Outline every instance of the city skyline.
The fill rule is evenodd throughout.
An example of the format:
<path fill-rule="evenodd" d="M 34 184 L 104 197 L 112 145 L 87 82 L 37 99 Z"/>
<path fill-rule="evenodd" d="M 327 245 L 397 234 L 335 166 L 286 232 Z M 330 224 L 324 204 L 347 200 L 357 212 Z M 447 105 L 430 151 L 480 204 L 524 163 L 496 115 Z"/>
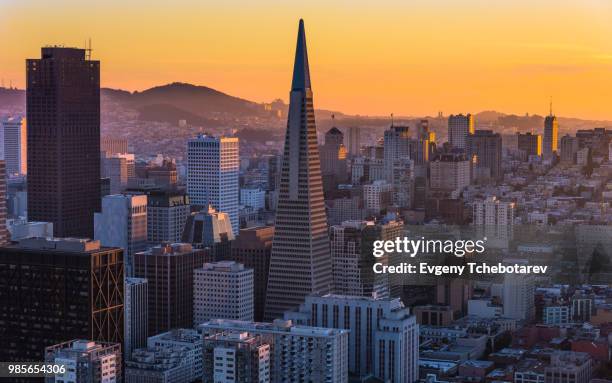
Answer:
<path fill-rule="evenodd" d="M 489 9 L 478 1 L 467 1 L 460 4 L 444 1 L 431 5 L 420 2 L 405 4 L 387 1 L 371 6 L 361 4 L 353 7 L 343 4 L 276 5 L 273 12 L 265 12 L 266 4 L 257 6 L 240 2 L 224 5 L 181 1 L 171 8 L 154 1 L 146 14 L 138 13 L 142 3 L 138 1 L 118 7 L 112 3 L 92 7 L 63 0 L 50 7 L 40 5 L 46 12 L 33 12 L 34 1 L 9 1 L 2 5 L 0 30 L 20 38 L 0 42 L 2 77 L 6 85 L 24 86 L 23 59 L 34 55 L 42 44 L 60 44 L 82 46 L 90 36 L 93 42 L 93 58 L 101 61 L 101 83 L 103 87 L 139 90 L 176 81 L 205 85 L 229 94 L 259 102 L 267 102 L 279 97 L 286 99 L 284 90 L 289 76 L 292 24 L 302 16 L 312 27 L 313 87 L 319 95 L 316 107 L 363 115 L 436 115 L 441 109 L 445 114 L 491 110 L 514 114 L 535 113 L 545 116 L 549 97 L 553 96 L 556 111 L 563 116 L 612 120 L 612 113 L 606 111 L 606 103 L 612 96 L 612 51 L 611 26 L 604 21 L 612 5 L 596 0 L 572 4 L 558 4 L 548 1 L 528 5 L 525 1 L 496 5 Z M 93 11 L 97 17 L 86 18 Z M 141 60 L 146 57 L 147 65 L 143 66 Z"/>

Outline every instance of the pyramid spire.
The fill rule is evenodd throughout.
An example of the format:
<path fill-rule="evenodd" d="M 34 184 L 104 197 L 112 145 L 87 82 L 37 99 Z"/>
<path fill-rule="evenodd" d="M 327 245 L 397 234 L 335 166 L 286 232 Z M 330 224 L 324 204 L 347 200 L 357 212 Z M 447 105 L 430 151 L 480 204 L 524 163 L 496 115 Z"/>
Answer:
<path fill-rule="evenodd" d="M 304 23 L 300 18 L 296 49 L 292 83 L 292 90 L 305 90 L 311 88 L 309 69 L 308 59 L 305 34 Z"/>

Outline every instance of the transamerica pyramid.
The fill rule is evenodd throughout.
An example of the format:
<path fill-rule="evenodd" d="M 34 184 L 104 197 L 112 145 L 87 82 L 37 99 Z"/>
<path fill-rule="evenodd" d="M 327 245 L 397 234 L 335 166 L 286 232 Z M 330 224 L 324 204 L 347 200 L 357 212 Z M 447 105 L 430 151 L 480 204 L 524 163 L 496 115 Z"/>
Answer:
<path fill-rule="evenodd" d="M 281 170 L 276 218 L 270 265 L 265 310 L 265 319 L 269 321 L 283 317 L 283 312 L 296 308 L 303 303 L 306 296 L 312 293 L 327 293 L 331 287 L 332 275 L 327 222 L 324 200 L 311 85 L 303 19 L 300 20 L 297 42 L 283 158 Z"/>

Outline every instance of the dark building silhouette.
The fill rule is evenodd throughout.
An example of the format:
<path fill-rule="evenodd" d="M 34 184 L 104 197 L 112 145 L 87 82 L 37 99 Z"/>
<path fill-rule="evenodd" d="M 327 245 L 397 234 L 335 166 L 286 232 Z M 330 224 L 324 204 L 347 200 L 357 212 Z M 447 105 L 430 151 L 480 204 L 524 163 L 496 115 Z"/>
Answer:
<path fill-rule="evenodd" d="M 101 247 L 99 241 L 79 239 L 62 239 L 30 238 L 8 246 L 0 248 L 0 342 L 0 361 L 43 361 L 45 347 L 75 339 L 83 339 L 121 343 L 123 339 L 124 267 L 122 249 Z"/>
<path fill-rule="evenodd" d="M 0 160 L 0 246 L 4 246 L 10 242 L 10 234 L 8 231 L 6 223 L 7 213 L 7 193 L 6 170 L 6 163 L 4 160 Z"/>
<path fill-rule="evenodd" d="M 99 61 L 88 60 L 85 49 L 54 47 L 43 47 L 41 59 L 26 59 L 28 142 L 28 218 L 33 221 L 47 221 L 53 223 L 55 235 L 59 237 L 93 237 L 93 213 L 100 210 L 100 98 Z"/>
<path fill-rule="evenodd" d="M 268 280 L 268 274 L 274 229 L 271 225 L 263 227 L 258 227 L 241 229 L 238 236 L 235 241 L 232 241 L 231 252 L 229 259 L 242 264 L 246 267 L 254 270 L 254 304 L 255 310 L 254 317 L 255 321 L 259 322 L 263 321 L 265 300 Z"/>
<path fill-rule="evenodd" d="M 134 254 L 134 276 L 140 278 L 146 278 L 148 282 L 148 335 L 151 336 L 177 328 L 193 328 L 193 289 L 194 269 L 203 267 L 205 262 L 213 262 L 209 250 L 195 249 L 189 244 L 177 243 L 175 244 L 164 244 L 152 248 L 144 252 Z"/>
<path fill-rule="evenodd" d="M 490 130 L 476 130 L 474 134 L 470 135 L 467 139 L 467 150 L 469 157 L 475 165 L 476 169 L 482 169 L 486 171 L 491 179 L 497 181 L 503 179 L 502 166 L 502 140 L 501 135 Z"/>
<path fill-rule="evenodd" d="M 266 301 L 265 316 L 268 321 L 282 317 L 284 312 L 299 306 L 307 295 L 328 292 L 332 284 L 331 261 L 318 146 L 317 141 L 313 101 L 304 28 L 304 23 L 300 19 L 290 99 L 289 112 L 278 193 L 278 200 Z"/>

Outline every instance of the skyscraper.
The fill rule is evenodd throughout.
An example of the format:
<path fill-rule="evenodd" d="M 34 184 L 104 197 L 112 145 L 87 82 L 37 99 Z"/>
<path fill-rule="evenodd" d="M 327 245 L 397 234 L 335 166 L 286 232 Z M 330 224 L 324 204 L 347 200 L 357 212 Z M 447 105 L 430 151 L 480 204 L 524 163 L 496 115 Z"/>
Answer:
<path fill-rule="evenodd" d="M 544 126 L 543 149 L 543 155 L 544 159 L 550 159 L 553 155 L 557 153 L 558 143 L 558 124 L 557 117 L 553 115 L 552 110 L 552 105 L 551 103 L 550 113 L 545 119 Z"/>
<path fill-rule="evenodd" d="M 217 211 L 229 214 L 232 226 L 233 232 L 237 236 L 239 229 L 239 140 L 235 137 L 214 137 L 207 135 L 200 135 L 188 141 L 187 156 L 187 191 L 192 205 L 207 208 L 210 203 Z"/>
<path fill-rule="evenodd" d="M 457 115 L 450 115 L 448 119 L 448 140 L 452 147 L 466 150 L 467 144 L 467 139 L 469 135 L 474 133 L 474 119 L 473 115 L 469 114 L 466 115 L 461 114 Z"/>
<path fill-rule="evenodd" d="M 484 178 L 496 181 L 503 178 L 501 163 L 502 163 L 502 140 L 501 135 L 490 130 L 476 130 L 474 134 L 469 135 L 467 139 L 467 152 L 470 158 L 475 164 L 475 168 L 486 174 Z"/>
<path fill-rule="evenodd" d="M 99 241 L 69 238 L 28 238 L 0 249 L 0 322 L 0 359 L 7 361 L 42 360 L 45 347 L 74 339 L 83 339 L 121 343 L 123 339 L 124 284 L 123 253 L 122 249 L 101 247 Z"/>
<path fill-rule="evenodd" d="M 23 175 L 27 173 L 27 126 L 25 118 L 15 117 L 10 117 L 3 120 L 1 124 L 4 137 L 2 144 L 3 144 L 3 157 L 6 162 L 6 172 L 7 176 L 18 175 Z"/>
<path fill-rule="evenodd" d="M 134 257 L 135 275 L 140 278 L 146 278 L 148 282 L 148 335 L 154 335 L 175 328 L 190 328 L 193 324 L 193 277 L 195 269 L 203 266 L 206 261 L 211 261 L 206 250 L 194 250 L 190 244 L 176 243 L 171 245 L 167 244 L 160 245 L 143 252 L 136 253 Z"/>
<path fill-rule="evenodd" d="M 26 59 L 28 141 L 27 145 L 28 169 L 28 216 L 29 220 L 52 222 L 57 237 L 92 237 L 94 230 L 93 216 L 100 208 L 100 63 L 87 57 L 85 49 L 55 47 L 43 47 L 41 59 Z"/>
<path fill-rule="evenodd" d="M 542 152 L 542 136 L 528 132 L 529 133 L 517 133 L 517 149 L 525 154 L 525 159 L 528 160 L 530 156 L 541 156 Z"/>
<path fill-rule="evenodd" d="M 299 306 L 307 295 L 316 292 L 324 293 L 329 291 L 332 281 L 327 222 L 325 209 L 315 123 L 314 111 L 304 27 L 304 23 L 300 19 L 295 59 L 284 153 L 280 180 L 275 232 L 273 240 L 269 279 L 268 284 L 265 317 L 270 320 L 281 317 L 284 311 Z"/>
<path fill-rule="evenodd" d="M 148 334 L 148 283 L 147 279 L 141 278 L 126 278 L 124 284 L 124 349 L 123 347 L 124 360 L 130 360 L 132 351 L 135 349 L 145 347 Z"/>
<path fill-rule="evenodd" d="M 125 274 L 130 277 L 133 276 L 133 257 L 136 252 L 145 250 L 147 242 L 147 195 L 140 195 L 115 194 L 113 195 L 105 196 L 102 201 L 102 212 L 94 214 L 95 230 L 95 239 L 100 241 L 103 246 L 112 246 L 124 249 L 124 254 Z"/>
<path fill-rule="evenodd" d="M 351 157 L 358 156 L 360 155 L 360 127 L 354 126 L 356 127 L 351 127 L 347 128 L 348 142 L 348 152 Z"/>

